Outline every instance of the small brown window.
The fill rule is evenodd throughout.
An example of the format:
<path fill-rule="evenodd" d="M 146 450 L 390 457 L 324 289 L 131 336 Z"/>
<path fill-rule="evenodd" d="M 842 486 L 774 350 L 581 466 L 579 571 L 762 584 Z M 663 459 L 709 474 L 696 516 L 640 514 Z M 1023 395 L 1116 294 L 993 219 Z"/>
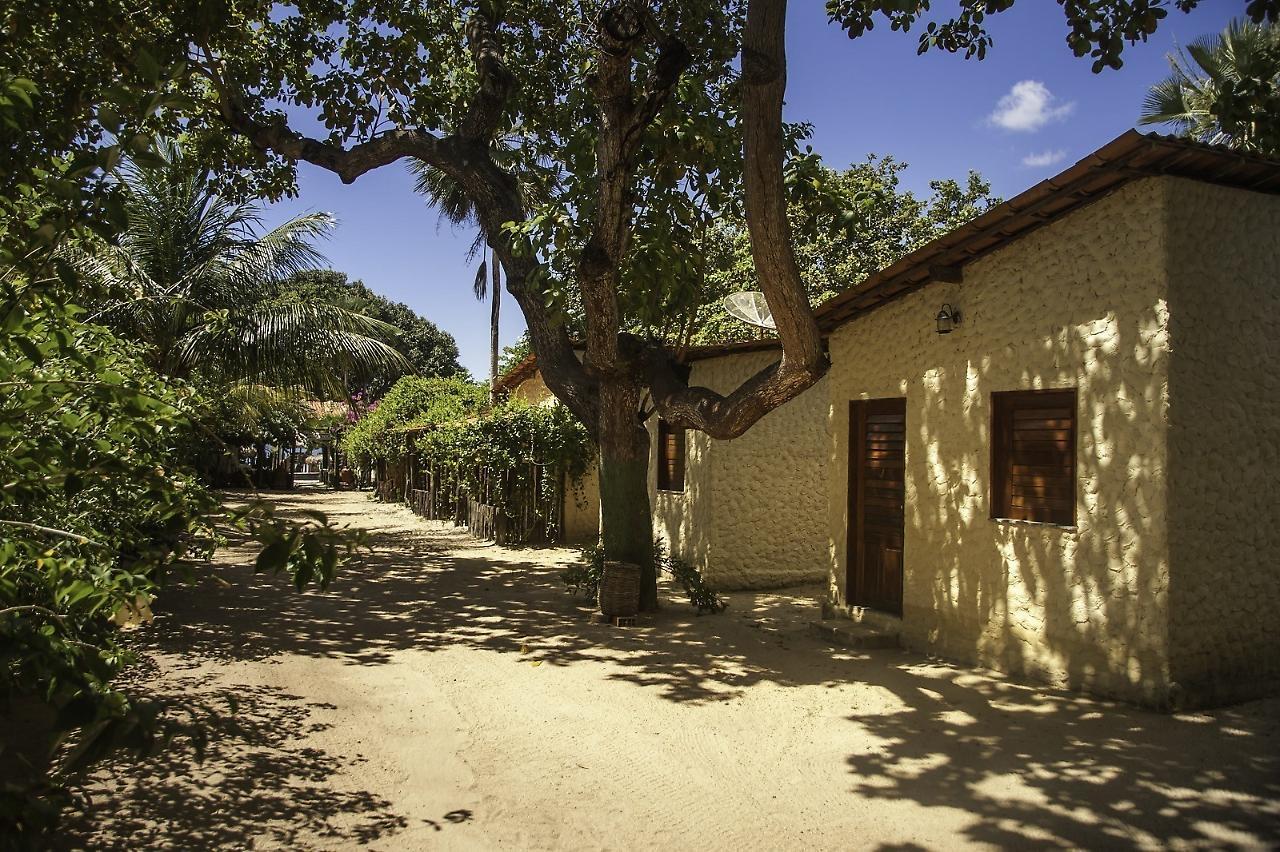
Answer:
<path fill-rule="evenodd" d="M 1074 526 L 1076 498 L 1076 425 L 1077 395 L 1074 389 L 1067 390 L 1006 392 L 993 394 L 992 517 Z"/>
<path fill-rule="evenodd" d="M 670 425 L 666 420 L 658 419 L 657 486 L 660 491 L 683 491 L 685 486 L 685 428 Z"/>

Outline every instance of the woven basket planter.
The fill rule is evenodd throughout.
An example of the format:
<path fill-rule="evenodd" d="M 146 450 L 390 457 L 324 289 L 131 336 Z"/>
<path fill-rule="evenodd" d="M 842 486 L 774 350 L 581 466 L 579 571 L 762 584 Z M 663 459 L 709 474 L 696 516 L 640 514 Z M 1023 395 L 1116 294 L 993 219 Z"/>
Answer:
<path fill-rule="evenodd" d="M 635 616 L 639 611 L 641 567 L 631 563 L 607 561 L 604 566 L 599 587 L 598 601 L 600 612 L 607 618 Z"/>

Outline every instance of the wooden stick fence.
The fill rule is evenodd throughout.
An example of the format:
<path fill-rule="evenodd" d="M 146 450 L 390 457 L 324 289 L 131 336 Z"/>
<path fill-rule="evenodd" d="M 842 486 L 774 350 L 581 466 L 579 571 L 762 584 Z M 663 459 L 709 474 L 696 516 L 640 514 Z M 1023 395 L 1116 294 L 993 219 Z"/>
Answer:
<path fill-rule="evenodd" d="M 468 479 L 478 484 L 473 494 L 460 482 L 464 477 L 452 476 L 432 465 L 422 468 L 411 450 L 407 457 L 379 464 L 377 494 L 383 502 L 403 502 L 415 513 L 427 519 L 452 521 L 456 526 L 465 526 L 473 537 L 500 544 L 550 544 L 561 540 L 565 485 L 565 474 L 558 467 L 529 464 L 524 477 L 517 477 L 512 469 L 476 468 Z M 507 494 L 506 504 L 498 506 L 498 496 Z"/>

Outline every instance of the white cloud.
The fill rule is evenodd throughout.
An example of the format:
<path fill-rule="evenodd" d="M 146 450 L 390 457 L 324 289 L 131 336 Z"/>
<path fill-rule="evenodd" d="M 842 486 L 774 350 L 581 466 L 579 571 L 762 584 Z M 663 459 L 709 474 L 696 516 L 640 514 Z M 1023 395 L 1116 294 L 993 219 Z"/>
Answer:
<path fill-rule="evenodd" d="M 1066 156 L 1066 151 L 1063 149 L 1049 150 L 1038 153 L 1029 154 L 1022 159 L 1023 166 L 1037 168 L 1051 166 L 1061 162 Z"/>
<path fill-rule="evenodd" d="M 1074 102 L 1060 102 L 1041 81 L 1025 80 L 1014 84 L 1009 93 L 1003 96 L 989 117 L 990 122 L 1002 128 L 1014 131 L 1033 132 L 1053 121 L 1062 120 L 1074 110 Z"/>

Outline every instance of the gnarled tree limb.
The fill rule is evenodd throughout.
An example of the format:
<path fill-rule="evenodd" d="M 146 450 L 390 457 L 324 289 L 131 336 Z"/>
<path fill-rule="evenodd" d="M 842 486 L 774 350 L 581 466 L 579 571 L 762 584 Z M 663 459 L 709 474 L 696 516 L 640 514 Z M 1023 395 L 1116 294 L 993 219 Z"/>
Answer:
<path fill-rule="evenodd" d="M 472 201 L 488 239 L 508 273 L 507 286 L 524 313 L 535 349 L 545 367 L 544 377 L 555 394 L 593 431 L 598 421 L 598 391 L 577 358 L 564 326 L 552 319 L 536 286 L 538 264 L 535 258 L 515 250 L 503 227 L 508 223 L 525 221 L 527 214 L 516 179 L 494 163 L 488 146 L 500 126 L 513 84 L 493 23 L 480 15 L 471 17 L 466 28 L 468 47 L 476 63 L 479 83 L 457 132 L 443 137 L 422 129 L 395 129 L 348 147 L 307 137 L 289 128 L 281 115 L 264 122 L 249 114 L 238 91 L 222 75 L 217 57 L 205 47 L 193 63 L 210 81 L 218 95 L 222 115 L 228 126 L 260 149 L 326 169 L 348 184 L 371 170 L 411 157 L 436 167 L 460 183 Z"/>
<path fill-rule="evenodd" d="M 468 47 L 476 67 L 480 83 L 478 90 L 472 98 L 466 115 L 457 134 L 466 141 L 487 143 L 498 129 L 513 85 L 513 78 L 506 65 L 493 22 L 476 12 L 468 21 L 465 32 Z"/>
<path fill-rule="evenodd" d="M 749 0 L 742 58 L 745 200 L 754 263 L 761 286 L 775 320 L 783 353 L 781 360 L 754 375 L 726 397 L 705 388 L 688 388 L 667 353 L 649 348 L 643 358 L 655 406 L 667 419 L 723 439 L 739 436 L 763 416 L 819 381 L 830 365 L 799 272 L 792 245 L 783 172 L 785 148 L 782 127 L 782 107 L 786 84 L 785 26 L 787 0 Z"/>

